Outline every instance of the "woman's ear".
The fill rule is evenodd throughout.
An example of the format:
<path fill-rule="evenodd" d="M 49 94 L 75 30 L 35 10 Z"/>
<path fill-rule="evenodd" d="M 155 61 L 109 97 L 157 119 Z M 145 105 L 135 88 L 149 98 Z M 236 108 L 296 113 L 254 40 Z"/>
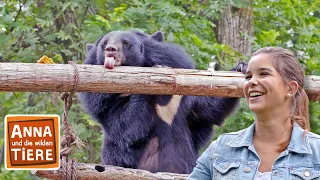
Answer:
<path fill-rule="evenodd" d="M 290 81 L 288 85 L 289 85 L 289 90 L 287 94 L 288 98 L 289 98 L 295 95 L 297 92 L 299 88 L 299 84 L 295 81 Z"/>

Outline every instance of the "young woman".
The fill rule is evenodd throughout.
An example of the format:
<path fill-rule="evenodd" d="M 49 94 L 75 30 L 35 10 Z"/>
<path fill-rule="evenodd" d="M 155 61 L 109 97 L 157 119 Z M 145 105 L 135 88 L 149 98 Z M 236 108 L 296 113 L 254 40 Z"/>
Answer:
<path fill-rule="evenodd" d="M 278 47 L 267 47 L 261 49 L 254 53 L 248 65 L 245 82 L 243 88 L 246 100 L 250 109 L 256 116 L 256 121 L 248 128 L 238 132 L 229 133 L 222 135 L 210 145 L 197 161 L 197 165 L 189 176 L 187 180 L 232 179 L 266 180 L 273 179 L 286 179 L 320 179 L 320 136 L 309 132 L 308 97 L 303 89 L 304 85 L 304 73 L 297 59 L 291 51 Z"/>

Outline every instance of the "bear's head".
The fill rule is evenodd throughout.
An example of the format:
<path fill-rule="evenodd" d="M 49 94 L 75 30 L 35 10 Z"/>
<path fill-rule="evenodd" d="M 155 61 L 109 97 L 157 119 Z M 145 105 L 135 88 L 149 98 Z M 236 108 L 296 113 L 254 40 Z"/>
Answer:
<path fill-rule="evenodd" d="M 144 47 L 143 40 L 146 39 L 154 40 L 159 42 L 163 42 L 164 38 L 163 33 L 159 31 L 152 35 L 148 35 L 144 33 L 135 31 L 112 31 L 101 38 L 97 41 L 95 45 L 93 44 L 87 44 L 87 52 L 89 56 L 91 55 L 90 51 L 96 51 L 95 55 L 96 59 L 95 61 L 91 60 L 90 59 L 91 65 L 93 61 L 95 63 L 93 64 L 102 65 L 102 64 L 107 68 L 111 69 L 115 66 L 143 66 L 144 60 L 145 59 L 144 52 Z"/>

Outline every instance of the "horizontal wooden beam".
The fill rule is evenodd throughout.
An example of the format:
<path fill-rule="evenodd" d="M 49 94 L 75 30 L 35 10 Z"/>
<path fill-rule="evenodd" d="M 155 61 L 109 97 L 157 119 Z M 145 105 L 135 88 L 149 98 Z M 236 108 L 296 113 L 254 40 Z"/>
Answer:
<path fill-rule="evenodd" d="M 180 174 L 170 173 L 164 172 L 152 173 L 148 171 L 137 169 L 124 168 L 120 167 L 105 165 L 90 164 L 78 163 L 76 172 L 78 180 L 86 180 L 90 179 L 101 180 L 129 180 L 127 179 L 134 180 L 155 180 L 153 179 L 162 180 L 185 180 L 188 175 L 186 174 Z M 47 178 L 57 180 L 63 179 L 62 171 L 59 170 L 55 171 L 50 171 L 40 170 L 33 173 L 37 176 L 43 178 Z"/>
<path fill-rule="evenodd" d="M 168 94 L 193 95 L 223 96 L 226 97 L 244 97 L 242 87 L 245 80 L 244 75 L 238 72 L 220 71 L 211 72 L 206 70 L 186 69 L 161 68 L 143 67 L 129 67 L 123 66 L 112 69 L 107 69 L 102 66 L 94 65 L 88 65 L 78 64 L 77 67 L 79 73 L 78 92 L 93 92 L 137 94 L 159 94 L 163 95 Z M 63 92 L 72 90 L 75 82 L 75 69 L 73 65 L 67 64 L 44 64 L 22 63 L 0 63 L 0 91 L 21 92 Z M 307 76 L 305 80 L 306 84 L 305 88 L 310 100 L 320 100 L 320 76 Z"/>

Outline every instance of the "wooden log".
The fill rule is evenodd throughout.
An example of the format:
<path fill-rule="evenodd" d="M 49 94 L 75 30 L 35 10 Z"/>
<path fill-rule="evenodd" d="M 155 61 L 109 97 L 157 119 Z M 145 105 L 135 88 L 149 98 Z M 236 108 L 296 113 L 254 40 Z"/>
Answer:
<path fill-rule="evenodd" d="M 142 94 L 158 94 L 203 95 L 213 96 L 236 97 L 244 97 L 242 87 L 245 80 L 243 74 L 238 72 L 220 71 L 211 72 L 203 70 L 189 69 L 158 68 L 136 67 L 124 67 L 126 66 L 116 67 L 112 70 L 96 65 L 87 65 L 79 64 L 77 66 L 79 74 L 78 92 L 94 92 L 117 93 Z M 0 91 L 23 92 L 60 92 L 71 91 L 73 87 L 75 79 L 75 68 L 69 64 L 44 64 L 22 63 L 0 63 Z M 311 100 L 320 100 L 320 76 L 307 76 L 305 89 Z"/>
<path fill-rule="evenodd" d="M 135 180 L 155 180 L 153 179 L 162 180 L 185 180 L 188 175 L 186 174 L 180 174 L 170 173 L 164 172 L 152 173 L 148 171 L 137 169 L 132 169 L 113 166 L 105 166 L 93 164 L 89 164 L 77 163 L 77 180 L 86 180 L 90 179 L 101 180 L 128 180 L 126 179 Z M 34 174 L 39 177 L 57 180 L 62 180 L 62 171 L 59 170 L 55 171 L 50 171 L 40 170 L 34 173 Z"/>

